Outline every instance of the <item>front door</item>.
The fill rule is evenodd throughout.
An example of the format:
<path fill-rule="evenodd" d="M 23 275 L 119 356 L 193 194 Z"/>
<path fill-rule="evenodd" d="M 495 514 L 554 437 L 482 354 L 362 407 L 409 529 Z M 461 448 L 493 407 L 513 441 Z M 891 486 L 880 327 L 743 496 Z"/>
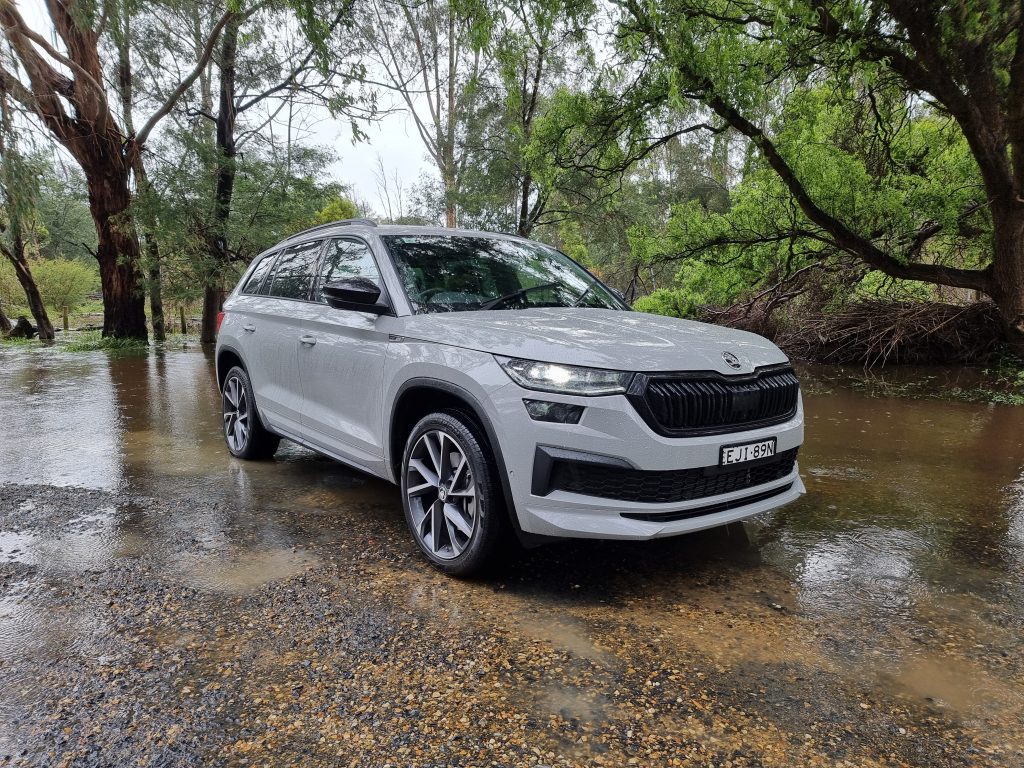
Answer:
<path fill-rule="evenodd" d="M 306 342 L 299 349 L 299 362 L 304 400 L 303 430 L 310 442 L 326 451 L 377 472 L 383 465 L 382 412 L 384 362 L 389 333 L 379 328 L 379 318 L 375 314 L 331 308 L 322 298 L 321 286 L 344 277 L 364 277 L 374 281 L 384 290 L 379 271 L 368 245 L 358 238 L 339 238 L 328 242 L 314 289 L 314 302 L 304 311 Z"/>

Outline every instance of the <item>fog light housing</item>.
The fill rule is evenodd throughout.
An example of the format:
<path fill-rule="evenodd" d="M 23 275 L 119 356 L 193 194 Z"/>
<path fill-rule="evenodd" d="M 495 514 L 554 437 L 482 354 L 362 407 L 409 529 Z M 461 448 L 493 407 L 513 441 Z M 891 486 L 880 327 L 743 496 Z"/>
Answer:
<path fill-rule="evenodd" d="M 578 424 L 582 417 L 585 406 L 565 403 L 527 399 L 522 400 L 532 420 L 547 422 L 569 424 Z"/>

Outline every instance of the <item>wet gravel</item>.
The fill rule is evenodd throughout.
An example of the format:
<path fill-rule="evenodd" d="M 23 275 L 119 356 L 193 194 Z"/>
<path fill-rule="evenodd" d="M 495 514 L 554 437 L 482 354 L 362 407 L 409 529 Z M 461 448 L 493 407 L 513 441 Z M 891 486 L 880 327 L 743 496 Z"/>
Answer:
<path fill-rule="evenodd" d="M 268 509 L 263 520 L 234 515 L 221 504 L 192 499 L 129 498 L 106 491 L 7 485 L 0 490 L 0 631 L 0 764 L 90 766 L 127 765 L 577 766 L 1020 765 L 1019 640 L 1008 655 L 983 653 L 979 664 L 1009 699 L 967 718 L 861 667 L 877 648 L 930 647 L 932 655 L 971 656 L 962 641 L 949 648 L 944 635 L 866 637 L 858 651 L 843 643 L 843 635 L 862 636 L 863 626 L 803 614 L 786 579 L 762 565 L 742 526 L 644 546 L 576 543 L 527 552 L 500 577 L 474 583 L 447 579 L 422 563 L 409 543 L 391 505 L 369 502 L 357 528 L 311 503 L 306 510 Z M 216 527 L 189 526 L 187 522 L 220 520 Z M 1004 629 L 1019 638 L 1019 620 Z"/>
<path fill-rule="evenodd" d="M 222 447 L 213 364 L 206 353 L 164 351 L 141 357 L 0 347 L 0 766 L 645 766 L 1024 766 L 1024 409 L 865 396 L 831 380 L 820 388 L 805 373 L 808 438 L 799 461 L 809 493 L 803 500 L 742 525 L 650 543 L 563 543 L 521 554 L 498 576 L 479 581 L 452 581 L 428 567 L 414 550 L 395 489 L 285 443 L 272 463 L 234 462 Z"/>

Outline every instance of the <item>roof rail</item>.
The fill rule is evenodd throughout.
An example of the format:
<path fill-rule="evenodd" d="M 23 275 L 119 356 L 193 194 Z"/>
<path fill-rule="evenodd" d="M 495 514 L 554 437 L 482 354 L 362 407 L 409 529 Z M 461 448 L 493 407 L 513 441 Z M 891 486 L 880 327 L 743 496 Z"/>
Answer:
<path fill-rule="evenodd" d="M 318 225 L 295 233 L 287 237 L 286 240 L 290 240 L 302 235 L 338 226 L 347 226 L 360 225 L 364 226 L 377 227 L 376 222 L 370 219 L 362 218 L 356 218 L 352 219 L 345 219 Z"/>

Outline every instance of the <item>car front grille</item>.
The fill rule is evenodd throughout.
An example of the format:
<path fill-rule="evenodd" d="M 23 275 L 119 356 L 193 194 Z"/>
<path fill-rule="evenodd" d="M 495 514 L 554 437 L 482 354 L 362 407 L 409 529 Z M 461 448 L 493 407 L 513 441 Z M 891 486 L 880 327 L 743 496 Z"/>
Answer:
<path fill-rule="evenodd" d="M 645 503 L 665 503 L 689 501 L 748 489 L 787 477 L 793 470 L 797 456 L 797 448 L 780 453 L 768 460 L 744 467 L 722 470 L 718 467 L 657 471 L 647 471 L 630 468 L 557 460 L 553 464 L 550 484 L 552 489 L 628 502 Z"/>
<path fill-rule="evenodd" d="M 784 422 L 795 414 L 799 398 L 799 382 L 790 366 L 774 366 L 740 376 L 727 376 L 712 372 L 679 374 L 638 374 L 630 390 L 629 399 L 648 424 L 658 433 L 667 436 L 684 436 L 742 431 Z"/>

